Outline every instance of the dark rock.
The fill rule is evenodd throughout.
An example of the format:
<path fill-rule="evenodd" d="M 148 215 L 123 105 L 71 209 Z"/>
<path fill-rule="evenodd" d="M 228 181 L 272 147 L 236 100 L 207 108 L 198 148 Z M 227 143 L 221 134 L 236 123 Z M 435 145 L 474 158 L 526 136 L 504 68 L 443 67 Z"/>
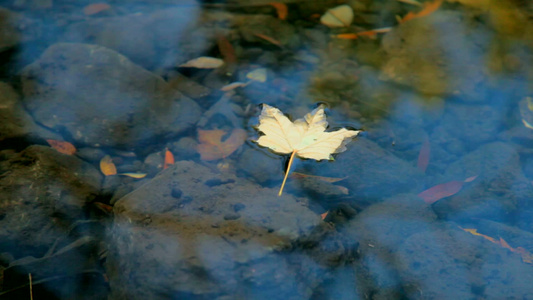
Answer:
<path fill-rule="evenodd" d="M 42 256 L 47 249 L 60 237 L 64 237 L 65 232 L 70 224 L 76 220 L 84 218 L 83 208 L 87 202 L 94 200 L 99 191 L 102 176 L 94 167 L 74 156 L 64 155 L 49 147 L 35 145 L 29 147 L 23 151 L 0 163 L 0 170 L 3 175 L 0 179 L 0 241 L 0 252 L 9 251 L 18 257 L 26 255 Z"/>
<path fill-rule="evenodd" d="M 179 157 L 181 159 L 189 159 L 194 157 L 198 155 L 198 153 L 196 149 L 198 144 L 198 143 L 194 138 L 190 137 L 185 137 L 181 138 L 176 142 L 171 143 L 170 147 L 169 145 L 169 150 L 172 152 L 175 157 Z"/>
<path fill-rule="evenodd" d="M 76 155 L 81 158 L 87 161 L 92 162 L 99 162 L 107 153 L 101 149 L 99 148 L 84 147 L 77 149 Z"/>
<path fill-rule="evenodd" d="M 354 265 L 360 287 L 360 293 L 375 294 L 377 299 L 397 298 L 401 283 L 397 276 L 395 268 L 396 261 L 393 254 L 395 250 L 406 238 L 426 228 L 433 226 L 436 216 L 424 202 L 414 195 L 404 194 L 388 199 L 381 203 L 375 204 L 362 211 L 342 229 L 342 233 L 347 238 L 359 241 L 359 254 L 361 258 L 360 263 Z"/>
<path fill-rule="evenodd" d="M 432 133 L 430 139 L 432 143 L 436 143 L 442 145 L 449 152 L 459 154 L 465 152 L 465 149 L 471 149 L 476 147 L 482 143 L 493 141 L 501 127 L 501 122 L 502 118 L 500 110 L 493 106 L 479 105 L 473 105 L 457 103 L 448 103 L 440 124 Z"/>
<path fill-rule="evenodd" d="M 149 177 L 153 177 L 163 169 L 164 159 L 163 154 L 160 152 L 154 152 L 156 153 L 152 153 L 145 158 L 144 163 L 144 172 L 146 172 L 147 173 Z"/>
<path fill-rule="evenodd" d="M 278 41 L 281 45 L 293 48 L 296 48 L 300 43 L 299 37 L 295 33 L 294 27 L 288 23 L 269 15 L 236 15 L 232 21 L 234 25 L 242 36 L 245 41 L 257 43 L 258 42 L 265 43 L 269 45 L 273 44 L 257 36 L 259 34 L 270 37 Z"/>
<path fill-rule="evenodd" d="M 284 173 L 282 169 L 282 164 L 279 158 L 273 159 L 273 156 L 269 155 L 262 151 L 255 149 L 247 149 L 241 155 L 237 163 L 239 169 L 259 183 L 265 183 L 272 180 L 281 180 Z"/>
<path fill-rule="evenodd" d="M 496 142 L 484 145 L 449 166 L 445 174 L 437 183 L 442 183 L 457 180 L 461 181 L 473 176 L 479 176 L 473 181 L 465 184 L 460 192 L 448 198 L 439 201 L 433 205 L 435 211 L 442 217 L 458 220 L 473 218 L 483 218 L 502 221 L 506 220 L 513 222 L 514 214 L 532 209 L 531 200 L 533 193 L 531 185 L 524 176 L 520 167 L 520 160 L 517 152 L 511 145 L 500 142 Z"/>
<path fill-rule="evenodd" d="M 517 254 L 493 244 L 486 240 L 465 232 L 454 226 L 431 229 L 422 229 L 420 233 L 414 234 L 404 240 L 395 256 L 401 280 L 408 299 L 472 299 L 476 298 L 495 299 L 528 299 L 533 297 L 533 291 L 531 287 L 533 276 L 530 265 L 525 264 Z"/>
<path fill-rule="evenodd" d="M 419 190 L 422 176 L 413 165 L 400 159 L 390 152 L 383 149 L 373 142 L 367 139 L 359 138 L 347 145 L 347 151 L 339 154 L 335 162 L 325 162 L 310 164 L 306 173 L 332 177 L 348 177 L 339 184 L 348 188 L 350 195 L 357 195 L 357 201 L 375 201 L 375 199 L 381 199 L 402 193 Z"/>
<path fill-rule="evenodd" d="M 26 31 L 30 29 L 29 26 L 32 22 L 28 19 L 19 14 L 4 8 L 0 7 L 0 53 L 30 39 L 31 35 Z"/>
<path fill-rule="evenodd" d="M 215 42 L 215 30 L 211 29 L 213 21 L 200 14 L 198 5 L 192 5 L 155 11 L 151 13 L 135 14 L 124 16 L 90 19 L 84 22 L 76 23 L 68 27 L 63 39 L 72 42 L 98 44 L 117 51 L 123 54 L 133 61 L 149 69 L 160 68 L 172 68 L 207 51 Z"/>
<path fill-rule="evenodd" d="M 46 139 L 63 140 L 58 134 L 49 131 L 42 127 L 38 126 L 24 109 L 19 96 L 7 83 L 0 82 L 0 118 L 3 122 L 0 122 L 0 142 L 11 141 L 11 145 L 13 145 L 13 140 L 25 140 L 29 142 L 38 140 L 42 141 Z"/>
<path fill-rule="evenodd" d="M 118 201 L 115 206 L 115 223 L 112 230 L 111 246 L 108 258 L 108 274 L 114 297 L 118 299 L 136 297 L 146 297 L 152 299 L 162 299 L 172 295 L 195 295 L 200 298 L 215 298 L 220 297 L 266 299 L 307 299 L 310 295 L 310 291 L 324 279 L 326 261 L 339 261 L 339 255 L 346 255 L 341 244 L 331 228 L 301 202 L 291 196 L 277 197 L 277 189 L 263 188 L 229 173 L 214 174 L 207 168 L 189 161 L 178 161 L 148 183 Z M 182 202 L 188 198 L 187 203 L 178 204 L 172 193 L 176 188 L 180 188 Z M 306 244 L 306 252 L 294 253 L 297 244 Z M 237 214 L 234 208 L 242 202 L 246 203 Z M 205 183 L 215 181 L 222 183 L 210 187 Z M 234 215 L 240 218 L 227 218 Z"/>
<path fill-rule="evenodd" d="M 171 90 L 163 79 L 139 67 L 117 52 L 98 46 L 82 44 L 55 44 L 47 49 L 40 59 L 25 68 L 22 72 L 23 101 L 37 122 L 55 130 L 65 131 L 77 142 L 91 146 L 136 147 L 139 143 L 153 140 L 159 136 L 175 136 L 190 128 L 199 119 L 200 109 L 195 102 L 176 92 Z"/>

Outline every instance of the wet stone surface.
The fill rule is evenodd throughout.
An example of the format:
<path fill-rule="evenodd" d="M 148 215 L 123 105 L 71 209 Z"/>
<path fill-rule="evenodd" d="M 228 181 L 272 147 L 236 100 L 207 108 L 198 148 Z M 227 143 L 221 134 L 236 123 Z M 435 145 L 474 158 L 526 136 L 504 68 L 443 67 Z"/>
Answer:
<path fill-rule="evenodd" d="M 277 197 L 271 189 L 265 189 L 249 181 L 236 177 L 231 173 L 214 173 L 207 168 L 189 161 L 180 161 L 143 186 L 119 200 L 115 205 L 115 224 L 111 230 L 110 251 L 107 264 L 114 298 L 124 299 L 139 296 L 155 299 L 165 299 L 168 295 L 193 294 L 202 297 L 216 298 L 225 296 L 264 299 L 271 298 L 307 298 L 309 291 L 321 283 L 333 262 L 349 257 L 338 237 L 331 240 L 329 236 L 336 237 L 334 231 L 307 207 L 306 202 L 291 196 Z M 303 242 L 314 245 L 297 254 Z M 321 249 L 323 243 L 331 244 L 325 249 Z"/>
<path fill-rule="evenodd" d="M 176 0 L 99 2 L 95 1 L 3 1 L 0 15 L 0 299 L 218 299 L 530 299 L 533 264 L 533 166 L 532 93 L 533 5 L 524 1 L 421 1 L 421 7 L 402 1 L 349 1 L 335 18 L 354 17 L 338 28 L 321 20 L 339 1 L 214 1 Z M 324 103 L 330 132 L 343 127 L 363 131 L 331 160 L 294 159 L 289 166 L 290 152 L 283 156 L 256 145 L 261 103 L 276 107 L 294 121 Z M 181 65 L 202 56 L 218 61 L 219 67 Z M 289 175 L 281 197 L 277 195 L 285 173 Z M 315 133 L 305 141 L 314 144 L 321 134 Z M 280 124 L 282 134 L 298 135 Z"/>
<path fill-rule="evenodd" d="M 174 136 L 190 128 L 197 120 L 200 114 L 200 108 L 191 100 L 176 91 L 170 89 L 163 79 L 134 64 L 124 56 L 114 51 L 96 45 L 63 43 L 54 45 L 47 49 L 40 59 L 25 68 L 22 72 L 23 103 L 38 122 L 51 129 L 67 134 L 78 143 L 97 146 L 131 147 L 140 143 L 149 141 L 161 136 Z M 96 82 L 87 81 L 86 78 L 106 78 Z"/>

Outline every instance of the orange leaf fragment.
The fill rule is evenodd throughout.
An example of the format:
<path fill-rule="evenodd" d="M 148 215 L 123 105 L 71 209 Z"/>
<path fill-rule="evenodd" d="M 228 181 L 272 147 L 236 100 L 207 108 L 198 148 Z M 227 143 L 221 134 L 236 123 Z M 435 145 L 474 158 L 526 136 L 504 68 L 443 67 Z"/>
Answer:
<path fill-rule="evenodd" d="M 281 42 L 273 38 L 263 34 L 258 33 L 254 33 L 254 35 L 271 43 L 277 46 L 282 47 Z"/>
<path fill-rule="evenodd" d="M 111 158 L 109 155 L 107 155 L 103 157 L 100 162 L 100 169 L 103 174 L 107 176 L 114 175 L 118 174 L 117 173 L 117 171 L 116 167 Z"/>
<path fill-rule="evenodd" d="M 231 154 L 244 144 L 248 133 L 244 130 L 239 128 L 234 128 L 231 134 L 226 140 L 222 141 L 222 137 L 227 133 L 222 130 L 198 130 L 198 138 L 200 143 L 197 147 L 197 151 L 201 154 L 201 159 L 207 161 L 216 160 L 221 158 L 225 158 Z"/>
<path fill-rule="evenodd" d="M 429 163 L 430 155 L 430 143 L 428 137 L 426 136 L 420 150 L 417 162 L 417 167 L 421 172 L 425 173 L 426 170 Z"/>
<path fill-rule="evenodd" d="M 272 6 L 276 9 L 276 10 L 278 17 L 281 20 L 286 20 L 286 19 L 288 15 L 288 8 L 286 4 L 284 3 L 276 2 L 267 3 Z"/>
<path fill-rule="evenodd" d="M 458 227 L 460 228 L 466 232 L 470 233 L 473 235 L 482 237 L 488 240 L 493 243 L 498 244 L 499 244 L 499 242 L 493 238 L 491 237 L 477 232 L 477 229 L 470 228 L 466 228 Z"/>
<path fill-rule="evenodd" d="M 45 140 L 48 142 L 50 146 L 59 152 L 64 154 L 71 155 L 76 154 L 74 153 L 78 150 L 71 143 L 64 141 L 60 141 L 49 139 Z"/>
<path fill-rule="evenodd" d="M 96 14 L 106 10 L 108 10 L 112 7 L 109 4 L 105 3 L 101 2 L 103 3 L 96 3 L 90 4 L 84 7 L 83 9 L 83 13 L 88 16 Z"/>
<path fill-rule="evenodd" d="M 388 32 L 393 28 L 389 27 L 384 28 L 374 29 L 372 30 L 359 32 L 357 33 L 347 33 L 334 35 L 335 38 L 342 39 L 357 39 L 360 37 L 365 37 L 374 38 L 376 37 L 378 33 L 384 33 Z"/>
<path fill-rule="evenodd" d="M 522 247 L 518 247 L 514 249 L 516 250 L 516 252 L 520 254 L 522 256 L 522 260 L 527 263 L 532 264 L 533 264 L 533 254 L 529 252 L 525 249 Z"/>
<path fill-rule="evenodd" d="M 165 154 L 163 168 L 164 169 L 168 168 L 170 165 L 174 164 L 175 161 L 172 152 L 167 149 L 166 148 Z"/>
<path fill-rule="evenodd" d="M 429 15 L 434 12 L 440 7 L 444 0 L 434 0 L 436 1 L 428 2 L 424 2 L 422 10 L 417 13 L 411 12 L 410 12 L 403 17 L 400 22 L 401 23 L 417 18 L 423 17 Z"/>
<path fill-rule="evenodd" d="M 500 237 L 499 240 L 497 240 L 491 237 L 477 232 L 477 229 L 469 229 L 463 228 L 459 226 L 459 228 L 460 228 L 465 231 L 477 236 L 480 236 L 492 242 L 493 243 L 498 245 L 511 251 L 511 252 L 520 254 L 522 258 L 522 261 L 526 263 L 533 264 L 533 254 L 532 254 L 525 249 L 521 247 L 512 248 L 504 239 Z"/>
<path fill-rule="evenodd" d="M 320 215 L 322 220 L 324 220 L 327 216 L 329 212 L 330 211 L 327 211 L 325 212 Z"/>

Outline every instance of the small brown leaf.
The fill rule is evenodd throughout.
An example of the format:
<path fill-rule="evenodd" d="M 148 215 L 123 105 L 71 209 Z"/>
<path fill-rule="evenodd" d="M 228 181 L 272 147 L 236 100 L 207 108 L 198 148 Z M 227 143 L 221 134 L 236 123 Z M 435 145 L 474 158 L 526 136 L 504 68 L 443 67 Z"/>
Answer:
<path fill-rule="evenodd" d="M 281 20 L 286 20 L 286 19 L 288 15 L 288 8 L 286 4 L 284 3 L 276 2 L 272 2 L 268 4 L 272 6 L 276 9 L 276 10 L 278 17 Z"/>
<path fill-rule="evenodd" d="M 100 168 L 102 173 L 107 176 L 114 175 L 118 174 L 117 173 L 117 171 L 116 167 L 111 158 L 109 155 L 107 155 L 103 157 L 100 162 Z"/>
<path fill-rule="evenodd" d="M 277 46 L 282 47 L 282 43 L 277 40 L 273 38 L 263 34 L 258 33 L 254 33 L 254 35 L 273 44 Z"/>
<path fill-rule="evenodd" d="M 437 0 L 430 2 L 431 1 L 425 2 L 424 1 L 423 8 L 423 9 L 417 13 L 411 12 L 410 12 L 403 17 L 400 22 L 401 23 L 417 18 L 423 17 L 429 15 L 434 12 L 440 7 L 444 0 Z"/>
<path fill-rule="evenodd" d="M 71 155 L 75 154 L 76 150 L 76 149 L 71 143 L 64 141 L 60 141 L 49 139 L 45 140 L 50 144 L 50 146 L 59 152 L 64 154 Z"/>
<path fill-rule="evenodd" d="M 225 36 L 221 35 L 217 38 L 217 44 L 219 51 L 227 64 L 233 64 L 237 62 L 237 57 L 233 46 Z"/>
<path fill-rule="evenodd" d="M 330 177 L 311 175 L 298 172 L 293 172 L 291 176 L 291 177 L 300 178 L 313 178 L 326 182 L 333 183 L 344 180 L 344 179 L 348 178 L 348 176 L 342 177 L 341 178 L 337 177 Z"/>
<path fill-rule="evenodd" d="M 197 151 L 201 154 L 201 159 L 206 161 L 215 160 L 222 158 L 225 158 L 231 154 L 243 144 L 247 136 L 246 130 L 235 128 L 229 137 L 224 141 L 222 141 L 222 137 L 227 133 L 222 130 L 198 130 L 198 138 L 200 143 L 197 147 Z"/>

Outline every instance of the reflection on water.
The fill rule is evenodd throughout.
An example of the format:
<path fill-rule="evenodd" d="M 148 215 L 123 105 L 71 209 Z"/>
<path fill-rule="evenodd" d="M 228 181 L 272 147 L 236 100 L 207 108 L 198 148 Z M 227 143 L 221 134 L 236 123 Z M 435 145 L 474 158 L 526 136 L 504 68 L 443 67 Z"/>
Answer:
<path fill-rule="evenodd" d="M 526 1 L 455 0 L 415 1 L 352 1 L 339 8 L 340 1 L 236 1 L 223 2 L 171 1 L 118 1 L 110 2 L 34 1 L 10 1 L 0 8 L 0 147 L 0 297 L 10 299 L 29 297 L 92 299 L 362 299 L 533 298 L 529 284 L 533 281 L 532 124 L 533 6 Z M 343 127 L 364 130 L 334 161 L 295 160 L 282 197 L 276 196 L 289 160 L 254 144 L 261 102 L 278 108 L 294 120 L 305 115 L 318 103 L 326 104 L 330 131 Z M 327 23 L 321 16 L 329 10 Z M 111 161 L 100 161 L 109 154 Z"/>

